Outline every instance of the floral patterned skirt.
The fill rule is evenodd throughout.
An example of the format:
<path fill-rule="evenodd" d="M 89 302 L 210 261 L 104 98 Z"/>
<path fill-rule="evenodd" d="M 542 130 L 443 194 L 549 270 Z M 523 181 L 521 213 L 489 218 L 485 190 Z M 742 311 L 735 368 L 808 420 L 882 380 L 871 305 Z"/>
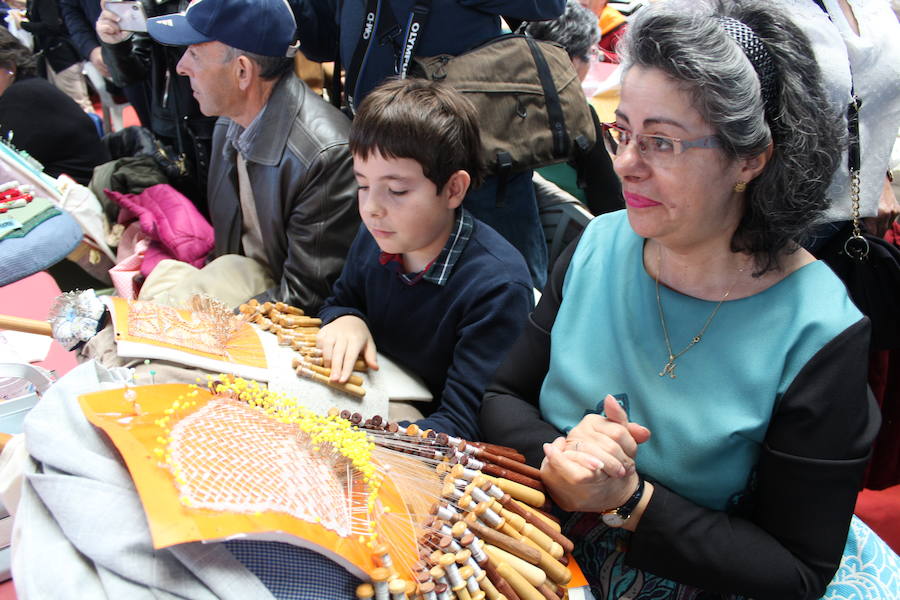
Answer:
<path fill-rule="evenodd" d="M 621 529 L 605 527 L 594 515 L 575 514 L 565 524 L 565 532 L 576 541 L 574 556 L 586 577 L 596 600 L 746 600 L 744 596 L 711 592 L 678 583 L 625 565 L 625 553 L 631 533 Z M 863 522 L 855 516 L 852 520 L 847 542 L 840 565 L 822 600 L 875 600 L 900 599 L 900 557 Z"/>

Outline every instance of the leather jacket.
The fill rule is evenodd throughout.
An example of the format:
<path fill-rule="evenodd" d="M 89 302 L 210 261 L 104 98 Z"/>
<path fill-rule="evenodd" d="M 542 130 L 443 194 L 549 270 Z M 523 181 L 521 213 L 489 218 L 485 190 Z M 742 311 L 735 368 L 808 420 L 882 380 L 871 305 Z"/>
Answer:
<path fill-rule="evenodd" d="M 347 139 L 350 123 L 345 115 L 321 99 L 292 73 L 288 73 L 274 88 L 245 157 L 263 238 L 264 251 L 275 286 L 257 298 L 261 301 L 281 301 L 303 308 L 309 315 L 316 313 L 339 275 L 359 225 L 356 197 L 357 191 Z M 226 136 L 231 120 L 219 118 L 214 130 L 208 188 L 211 220 L 215 231 L 215 255 L 242 253 L 242 223 L 235 149 Z"/>

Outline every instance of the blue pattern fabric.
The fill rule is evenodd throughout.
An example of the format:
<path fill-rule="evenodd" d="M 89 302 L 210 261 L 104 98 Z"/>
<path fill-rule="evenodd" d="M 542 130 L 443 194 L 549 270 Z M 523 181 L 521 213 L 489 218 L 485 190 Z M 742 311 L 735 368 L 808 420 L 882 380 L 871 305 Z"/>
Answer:
<path fill-rule="evenodd" d="M 709 597 L 709 592 L 660 577 L 628 566 L 625 552 L 608 550 L 612 548 L 627 548 L 631 533 L 622 529 L 606 527 L 594 514 L 579 514 L 572 517 L 566 524 L 566 534 L 584 537 L 576 547 L 574 557 L 591 583 L 591 589 L 596 598 L 628 598 L 634 600 L 701 600 Z M 858 517 L 853 516 L 840 566 L 821 600 L 889 600 L 900 599 L 900 557 Z M 747 600 L 743 595 L 722 595 L 720 600 Z"/>
<path fill-rule="evenodd" d="M 828 587 L 822 600 L 877 600 L 900 599 L 900 557 L 861 520 L 854 515 L 841 563 L 833 580 Z"/>
<path fill-rule="evenodd" d="M 259 579 L 278 600 L 347 600 L 355 598 L 355 589 L 362 582 L 330 559 L 314 551 L 287 543 L 268 541 L 246 540 L 232 540 L 224 543 L 234 557 Z"/>

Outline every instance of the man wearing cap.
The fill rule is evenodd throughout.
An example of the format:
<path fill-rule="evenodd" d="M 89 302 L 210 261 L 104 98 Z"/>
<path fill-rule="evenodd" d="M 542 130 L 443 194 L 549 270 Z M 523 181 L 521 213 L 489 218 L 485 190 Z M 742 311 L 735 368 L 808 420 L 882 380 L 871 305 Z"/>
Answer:
<path fill-rule="evenodd" d="M 148 19 L 148 33 L 159 43 L 188 47 L 177 66 L 177 73 L 189 77 L 193 93 L 203 114 L 221 116 L 214 129 L 208 183 L 210 217 L 215 231 L 215 256 L 243 255 L 219 282 L 221 300 L 244 302 L 252 295 L 261 300 L 279 300 L 316 313 L 338 275 L 359 224 L 352 161 L 347 146 L 348 120 L 343 114 L 313 93 L 292 71 L 296 23 L 286 0 L 196 0 L 183 12 Z M 146 281 L 143 289 L 154 288 L 158 266 Z M 189 275 L 192 285 L 221 257 L 196 274 Z M 242 287 L 244 298 L 226 298 Z"/>

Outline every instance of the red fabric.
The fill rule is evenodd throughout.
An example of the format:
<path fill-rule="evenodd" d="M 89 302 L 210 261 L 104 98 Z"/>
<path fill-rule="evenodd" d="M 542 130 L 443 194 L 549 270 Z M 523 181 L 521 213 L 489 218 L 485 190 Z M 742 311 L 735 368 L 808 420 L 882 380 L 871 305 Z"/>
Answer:
<path fill-rule="evenodd" d="M 627 27 L 624 23 L 607 34 L 603 35 L 599 43 L 599 46 L 605 57 L 605 61 L 613 63 L 619 63 L 619 57 L 616 49 L 619 42 L 627 30 Z"/>
<path fill-rule="evenodd" d="M 873 448 L 873 455 L 869 465 L 865 479 L 865 487 L 877 490 L 900 484 L 900 350 L 870 352 L 869 371 L 869 384 L 881 408 L 882 426 Z M 885 236 L 886 240 L 900 247 L 900 223 L 895 222 Z"/>
<path fill-rule="evenodd" d="M 866 489 L 859 493 L 855 510 L 855 514 L 874 530 L 884 541 L 888 543 L 895 552 L 900 553 L 900 484 L 878 491 Z"/>
<path fill-rule="evenodd" d="M 203 266 L 214 245 L 214 230 L 189 199 L 167 184 L 159 184 L 146 189 L 140 194 L 124 194 L 109 190 L 104 190 L 108 197 L 122 207 L 119 216 L 119 223 L 125 224 L 137 218 L 144 234 L 152 241 L 146 251 L 141 266 L 141 274 L 146 277 L 162 259 L 173 259 L 188 263 L 198 268 Z"/>

